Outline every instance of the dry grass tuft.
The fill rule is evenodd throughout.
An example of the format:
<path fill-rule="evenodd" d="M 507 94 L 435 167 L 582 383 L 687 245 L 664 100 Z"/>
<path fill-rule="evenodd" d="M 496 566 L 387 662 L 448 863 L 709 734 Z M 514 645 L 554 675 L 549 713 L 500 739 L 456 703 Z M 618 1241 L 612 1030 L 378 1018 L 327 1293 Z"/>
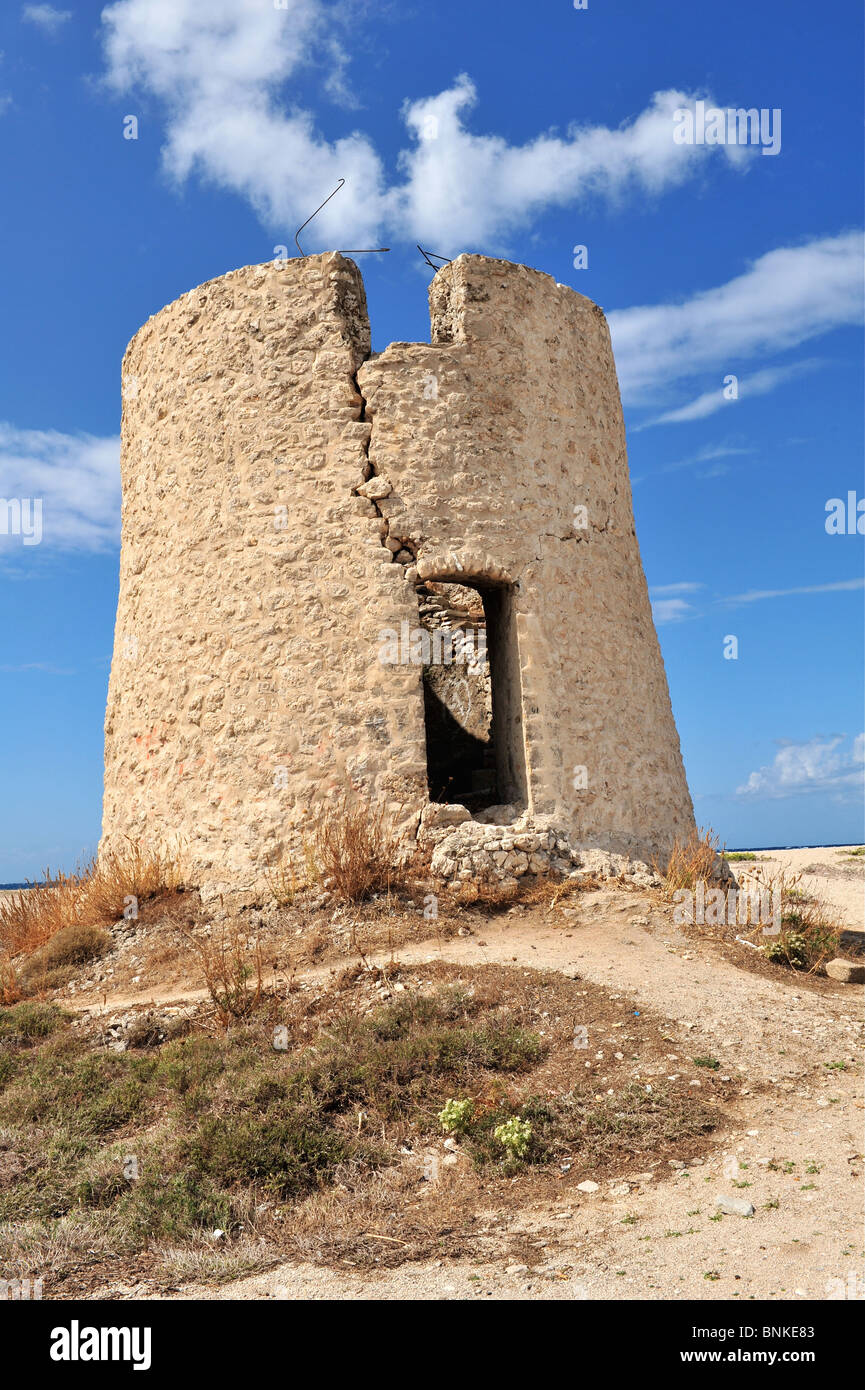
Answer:
<path fill-rule="evenodd" d="M 656 872 L 664 878 L 667 891 L 672 892 L 678 889 L 694 889 L 699 881 L 708 882 L 718 877 L 718 838 L 710 828 L 704 829 L 691 829 L 687 838 L 676 837 L 667 865 L 663 868 L 654 858 L 652 866 Z"/>
<path fill-rule="evenodd" d="M 23 993 L 16 972 L 8 960 L 0 958 L 0 1007 L 7 1007 L 15 1004 L 22 999 Z"/>
<path fill-rule="evenodd" d="M 469 907 L 484 909 L 497 909 L 517 903 L 521 896 L 520 879 L 500 879 L 487 870 L 478 870 L 471 879 L 461 880 L 456 888 L 446 888 L 444 895 L 449 903 L 456 908 Z"/>
<path fill-rule="evenodd" d="M 129 841 L 126 849 L 107 853 L 100 859 L 94 858 L 73 874 L 53 873 L 46 869 L 43 883 L 0 899 L 0 949 L 9 955 L 34 952 L 67 927 L 103 925 L 118 920 L 133 900 L 139 903 L 160 893 L 176 890 L 182 883 L 180 864 L 173 856 L 149 850 L 138 842 Z"/>
<path fill-rule="evenodd" d="M 209 995 L 216 1009 L 219 1022 L 226 1028 L 234 1021 L 247 1018 L 255 1011 L 261 1001 L 263 990 L 263 957 L 260 942 L 246 934 L 235 920 L 222 927 L 217 937 L 199 937 L 186 933 L 186 938 L 197 954 Z"/>
<path fill-rule="evenodd" d="M 519 878 L 500 879 L 488 870 L 480 870 L 470 879 L 461 881 L 457 887 L 444 889 L 441 894 L 447 904 L 457 908 L 467 908 L 494 911 L 513 905 L 528 907 L 538 906 L 550 910 L 572 898 L 588 891 L 596 890 L 602 885 L 594 875 L 582 875 L 576 878 L 561 878 L 556 875 L 524 875 Z"/>
<path fill-rule="evenodd" d="M 112 938 L 104 929 L 95 926 L 74 924 L 55 933 L 51 938 L 28 957 L 19 971 L 21 986 L 28 991 L 50 989 L 65 981 L 77 967 L 102 957 L 112 946 Z"/>
<path fill-rule="evenodd" d="M 279 907 L 292 906 L 301 892 L 308 886 L 305 876 L 299 874 L 290 856 L 286 855 L 275 865 L 265 870 L 264 876 L 269 892 Z"/>
<path fill-rule="evenodd" d="M 315 862 L 322 881 L 339 899 L 348 902 L 359 902 L 375 893 L 388 893 L 400 884 L 403 875 L 398 867 L 403 855 L 403 847 L 392 820 L 384 807 L 373 806 L 353 791 L 347 790 L 323 808 L 312 832 L 312 848 Z"/>

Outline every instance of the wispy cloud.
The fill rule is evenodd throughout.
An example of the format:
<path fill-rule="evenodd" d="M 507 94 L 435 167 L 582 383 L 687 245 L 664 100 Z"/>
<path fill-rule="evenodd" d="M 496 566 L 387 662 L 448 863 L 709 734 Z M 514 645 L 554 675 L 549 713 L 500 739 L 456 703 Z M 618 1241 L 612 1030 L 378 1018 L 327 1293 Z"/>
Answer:
<path fill-rule="evenodd" d="M 728 444 L 709 445 L 689 456 L 666 465 L 659 470 L 660 473 L 667 473 L 689 468 L 699 469 L 703 464 L 715 464 L 720 460 L 732 457 L 751 455 L 756 451 L 751 447 Z M 708 470 L 700 476 L 707 476 L 715 470 Z"/>
<path fill-rule="evenodd" d="M 783 589 L 761 590 L 752 590 L 717 600 L 717 602 L 730 605 L 748 603 L 805 594 L 817 594 L 858 590 L 865 587 L 865 579 L 858 578 L 849 580 L 833 582 L 820 585 L 801 586 Z"/>
<path fill-rule="evenodd" d="M 659 586 L 651 586 L 649 591 L 655 625 L 661 625 L 703 616 L 705 611 L 692 600 L 706 586 L 693 580 Z M 708 600 L 712 606 L 731 606 L 793 596 L 862 590 L 865 586 L 864 578 L 822 584 L 769 590 L 752 590 L 741 594 Z"/>
<path fill-rule="evenodd" d="M 597 196 L 617 200 L 629 191 L 652 197 L 692 179 L 711 162 L 743 168 L 755 151 L 728 145 L 677 145 L 673 139 L 673 111 L 693 100 L 693 95 L 673 90 L 655 93 L 643 111 L 616 128 L 572 125 L 564 135 L 542 131 L 523 145 L 512 145 L 497 133 L 474 133 L 466 123 L 478 95 L 470 77 L 462 73 L 446 91 L 405 103 L 401 114 L 411 142 L 397 160 L 399 178 L 391 179 L 371 138 L 356 128 L 331 141 L 318 131 L 313 114 L 292 101 L 291 83 L 320 63 L 330 74 L 322 88 L 344 106 L 356 97 L 348 83 L 346 54 L 352 47 L 343 9 L 313 0 L 287 0 L 284 10 L 258 0 L 117 0 L 102 12 L 108 83 L 120 92 L 143 91 L 158 97 L 165 111 L 164 163 L 169 175 L 180 182 L 194 174 L 247 198 L 268 228 L 297 225 L 343 175 L 347 185 L 318 216 L 308 232 L 309 248 L 372 244 L 384 233 L 431 241 L 444 253 L 492 245 L 545 209 Z"/>
<path fill-rule="evenodd" d="M 846 735 L 817 736 L 805 742 L 779 741 L 779 749 L 772 763 L 751 773 L 746 783 L 736 789 L 740 797 L 777 798 L 810 793 L 832 791 L 852 794 L 862 787 L 865 759 L 865 734 L 859 734 L 848 744 Z"/>
<path fill-rule="evenodd" d="M 42 546 L 53 549 L 104 550 L 116 544 L 119 538 L 120 510 L 119 439 L 80 434 L 20 429 L 0 421 L 0 498 L 42 499 Z M 16 536 L 0 536 L 0 553 L 8 553 L 21 542 Z"/>
<path fill-rule="evenodd" d="M 678 598 L 652 600 L 652 612 L 655 625 L 663 625 L 682 620 L 693 615 L 694 611 L 693 606 L 685 600 Z"/>
<path fill-rule="evenodd" d="M 663 625 L 683 620 L 696 615 L 695 606 L 681 595 L 687 594 L 694 595 L 704 587 L 700 582 L 684 581 L 666 585 L 652 586 L 649 591 L 654 621 L 656 625 Z"/>
<path fill-rule="evenodd" d="M 686 405 L 666 412 L 637 426 L 635 432 L 662 424 L 681 423 L 705 418 L 726 407 L 735 405 L 741 400 L 767 394 L 786 382 L 826 365 L 818 359 L 807 359 L 801 362 L 778 367 L 767 368 L 744 377 L 737 377 L 737 398 L 731 399 L 725 393 L 725 387 L 721 385 L 714 389 L 704 392 Z"/>
<path fill-rule="evenodd" d="M 28 4 L 23 7 L 21 16 L 23 21 L 33 24 L 49 34 L 56 34 L 72 17 L 72 12 L 67 10 L 60 10 L 49 4 Z"/>
<path fill-rule="evenodd" d="M 717 371 L 720 389 L 723 376 L 736 371 L 737 364 L 758 356 L 789 349 L 841 326 L 861 323 L 863 315 L 863 232 L 849 231 L 839 235 L 821 238 L 800 246 L 776 248 L 755 260 L 747 271 L 721 286 L 697 294 L 684 302 L 629 308 L 608 315 L 623 396 L 634 403 L 648 403 L 666 394 L 675 382 L 712 370 Z"/>
<path fill-rule="evenodd" d="M 704 587 L 703 583 L 690 581 L 685 581 L 666 585 L 654 586 L 649 590 L 652 595 L 662 596 L 676 594 L 696 592 Z"/>

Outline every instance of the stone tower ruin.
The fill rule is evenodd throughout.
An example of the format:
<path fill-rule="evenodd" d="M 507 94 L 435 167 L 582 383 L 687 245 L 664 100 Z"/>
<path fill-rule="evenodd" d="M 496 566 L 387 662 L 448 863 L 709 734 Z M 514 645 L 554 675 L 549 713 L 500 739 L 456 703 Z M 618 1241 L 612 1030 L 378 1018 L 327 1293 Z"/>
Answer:
<path fill-rule="evenodd" d="M 182 844 L 190 876 L 208 892 L 259 892 L 269 866 L 300 850 L 305 831 L 323 801 L 350 786 L 395 817 L 407 844 L 420 832 L 432 836 L 441 872 L 467 875 L 486 851 L 499 872 L 540 871 L 579 850 L 602 849 L 648 861 L 693 827 L 693 815 L 634 527 L 622 411 L 607 325 L 599 306 L 544 274 L 500 260 L 465 254 L 437 272 L 430 286 L 431 344 L 397 342 L 372 355 L 363 280 L 352 260 L 332 253 L 242 268 L 194 289 L 149 319 L 130 344 L 123 363 L 122 530 L 119 603 L 107 708 L 103 848 L 129 837 L 154 845 Z"/>

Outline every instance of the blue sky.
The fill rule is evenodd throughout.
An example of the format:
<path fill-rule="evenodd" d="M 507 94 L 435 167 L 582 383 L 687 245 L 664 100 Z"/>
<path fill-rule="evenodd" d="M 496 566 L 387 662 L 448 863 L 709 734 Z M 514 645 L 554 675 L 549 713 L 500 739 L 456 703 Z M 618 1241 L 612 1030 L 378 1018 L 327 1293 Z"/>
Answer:
<path fill-rule="evenodd" d="M 318 0 L 138 0 L 22 5 L 9 0 L 0 16 L 0 305 L 0 499 L 44 499 L 41 542 L 0 532 L 0 714 L 5 734 L 0 771 L 0 882 L 24 879 L 92 853 L 99 836 L 104 708 L 117 590 L 119 367 L 127 341 L 146 318 L 188 288 L 237 266 L 270 258 L 341 176 L 348 182 L 304 237 L 304 249 L 390 244 L 390 255 L 363 259 L 375 346 L 428 337 L 425 271 L 415 241 L 451 257 L 465 250 L 506 256 L 546 271 L 596 300 L 609 315 L 625 405 L 637 527 L 697 817 L 731 845 L 862 840 L 862 534 L 826 534 L 828 499 L 862 499 L 862 9 L 850 0 L 730 0 L 722 7 L 640 0 L 573 0 L 331 4 Z M 675 143 L 675 111 L 715 106 L 781 110 L 781 148 Z M 726 377 L 737 377 L 738 399 L 723 398 Z M 574 268 L 576 245 L 587 247 L 588 268 Z M 738 658 L 724 659 L 726 638 L 738 639 Z"/>

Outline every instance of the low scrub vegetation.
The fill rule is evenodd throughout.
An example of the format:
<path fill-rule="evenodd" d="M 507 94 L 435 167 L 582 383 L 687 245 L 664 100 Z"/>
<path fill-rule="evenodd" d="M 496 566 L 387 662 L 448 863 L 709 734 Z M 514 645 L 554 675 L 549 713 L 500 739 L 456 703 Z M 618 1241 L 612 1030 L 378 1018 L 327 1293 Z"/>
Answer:
<path fill-rule="evenodd" d="M 100 927 L 90 925 L 77 924 L 61 929 L 27 958 L 17 974 L 22 987 L 28 992 L 50 990 L 66 982 L 75 972 L 78 967 L 103 956 L 111 947 L 112 940 L 108 932 Z"/>
<path fill-rule="evenodd" d="M 756 889 L 775 900 L 780 900 L 780 923 L 772 922 L 779 930 L 767 938 L 762 931 L 758 939 L 764 958 L 775 964 L 801 971 L 816 972 L 830 959 L 839 954 L 842 929 L 833 912 L 819 897 L 801 887 L 801 874 L 789 874 L 783 871 L 769 875 L 762 867 L 747 874 L 743 881 L 744 889 Z"/>
<path fill-rule="evenodd" d="M 771 875 L 759 862 L 757 868 L 740 870 L 736 899 L 728 898 L 719 917 L 706 911 L 706 923 L 691 923 L 699 931 L 714 936 L 728 932 L 731 939 L 746 933 L 763 958 L 773 964 L 814 973 L 839 952 L 842 930 L 833 913 L 812 891 L 801 888 L 801 875 L 780 871 Z M 710 886 L 718 887 L 718 838 L 709 830 L 693 832 L 685 841 L 676 841 L 665 871 L 665 891 L 670 898 L 680 890 L 695 891 L 701 882 L 707 891 Z M 722 856 L 727 860 L 747 863 L 756 859 L 755 854 L 743 853 Z M 742 903 L 749 898 L 747 915 L 739 915 Z M 759 904 L 759 916 L 751 915 L 753 904 Z"/>
<path fill-rule="evenodd" d="M 426 966 L 424 991 L 406 989 L 367 1013 L 357 1006 L 373 987 L 361 977 L 337 981 L 325 1005 L 299 993 L 280 1001 L 260 993 L 242 1021 L 217 1033 L 201 1030 L 176 1038 L 149 1014 L 128 1031 L 126 1051 L 113 1051 L 97 1033 L 89 1037 L 55 1006 L 26 1002 L 0 1011 L 0 1263 L 21 1278 L 50 1257 L 59 1271 L 149 1250 L 194 1261 L 218 1228 L 229 1242 L 284 1241 L 295 1210 L 320 1212 L 343 1194 L 352 1210 L 380 1189 L 380 1175 L 410 1165 L 412 1186 L 424 1182 L 423 1155 L 442 1146 L 444 1133 L 456 1134 L 466 1169 L 503 1180 L 556 1165 L 556 1175 L 591 1164 L 592 1171 L 706 1134 L 717 1120 L 713 1107 L 686 1086 L 659 1082 L 650 1089 L 626 1075 L 600 1096 L 573 1046 L 571 1015 L 577 996 L 582 1016 L 619 1018 L 622 1006 L 588 1000 L 587 989 L 506 968 L 476 972 L 478 982 L 442 978 L 443 968 Z"/>

